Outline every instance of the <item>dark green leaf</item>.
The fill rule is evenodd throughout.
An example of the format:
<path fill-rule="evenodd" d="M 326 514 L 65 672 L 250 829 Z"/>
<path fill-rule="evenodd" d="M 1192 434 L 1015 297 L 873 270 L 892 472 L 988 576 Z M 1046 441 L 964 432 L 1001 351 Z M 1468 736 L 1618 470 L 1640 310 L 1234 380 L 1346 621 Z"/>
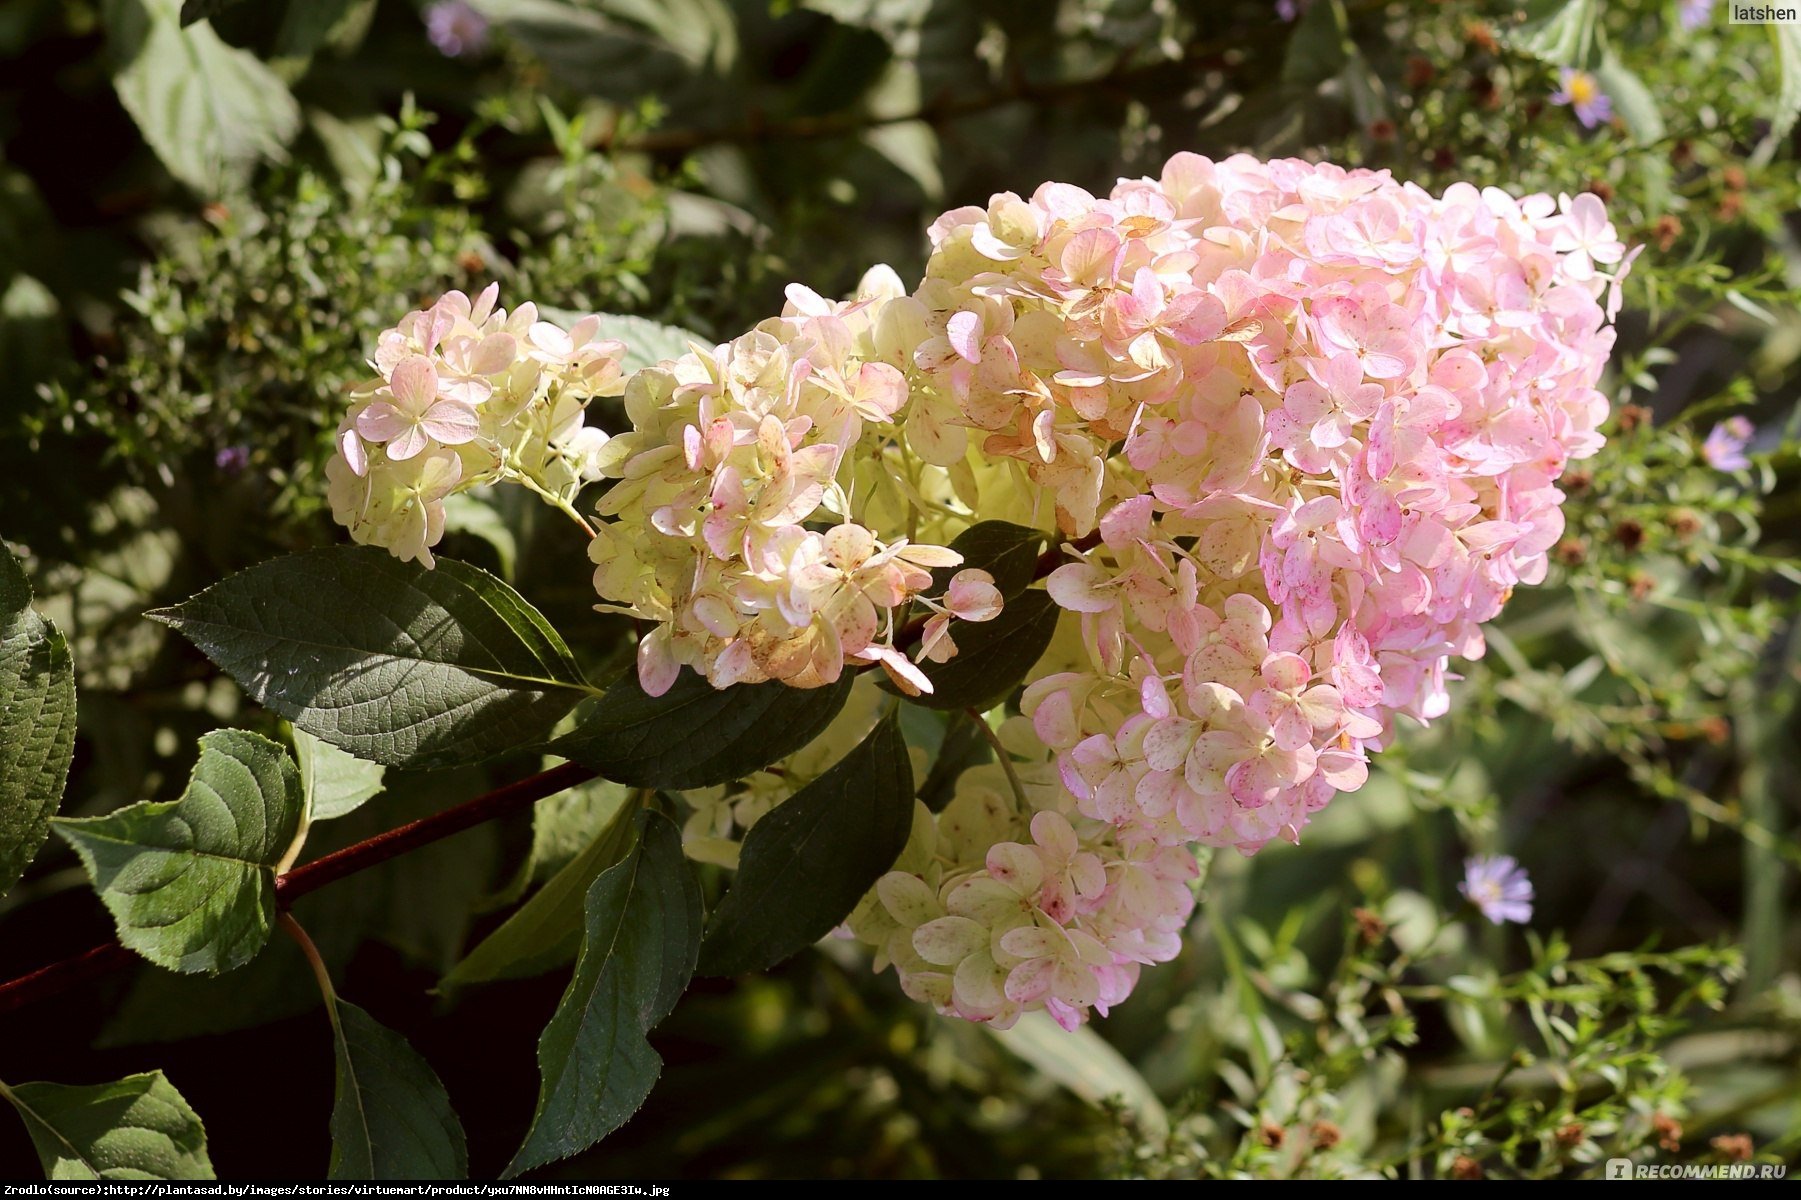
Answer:
<path fill-rule="evenodd" d="M 442 981 L 446 988 L 484 981 L 522 977 L 540 973 L 568 961 L 577 951 L 584 922 L 584 900 L 595 879 L 618 861 L 625 852 L 633 824 L 627 817 L 636 807 L 619 794 L 608 821 L 584 850 L 556 873 L 531 899 L 471 951 Z"/>
<path fill-rule="evenodd" d="M 1340 0 L 1317 0 L 1300 16 L 1293 29 L 1283 63 L 1281 80 L 1284 84 L 1311 87 L 1337 75 L 1346 64 L 1349 41 Z"/>
<path fill-rule="evenodd" d="M 952 632 L 960 651 L 947 663 L 922 662 L 919 667 L 933 684 L 933 692 L 909 701 L 940 710 L 972 708 L 983 711 L 1006 698 L 1034 666 L 1049 645 L 1061 613 L 1046 591 L 1028 591 L 1008 601 L 1001 614 L 987 623 L 953 623 Z"/>
<path fill-rule="evenodd" d="M 363 759 L 390 766 L 435 767 L 480 761 L 536 741 L 589 690 L 567 646 L 541 615 L 501 580 L 470 566 L 440 559 L 435 570 L 399 562 L 379 549 L 335 546 L 265 562 L 226 579 L 173 608 L 149 614 L 175 627 L 259 701 L 296 726 Z"/>
<path fill-rule="evenodd" d="M 608 689 L 574 731 L 550 743 L 548 750 L 594 769 L 608 779 L 636 787 L 689 789 L 734 782 L 806 746 L 833 720 L 848 698 L 853 677 L 847 671 L 834 685 L 803 690 L 775 681 L 715 689 L 697 673 L 685 669 L 667 694 L 652 698 L 642 690 L 635 673 L 629 672 Z"/>
<path fill-rule="evenodd" d="M 693 974 L 702 921 L 701 894 L 682 854 L 680 833 L 668 819 L 654 812 L 639 817 L 639 841 L 626 858 L 596 878 L 586 897 L 584 937 L 573 978 L 538 1045 L 542 1082 L 536 1113 L 522 1147 L 503 1174 L 507 1178 L 585 1150 L 625 1123 L 645 1101 L 661 1070 L 662 1060 L 645 1037 L 673 1008 Z"/>
<path fill-rule="evenodd" d="M 241 0 L 182 0 L 180 15 L 180 24 L 185 27 L 198 21 L 208 19 L 214 15 L 243 1 Z M 291 0 L 291 6 L 305 6 L 309 0 Z"/>
<path fill-rule="evenodd" d="M 207 1151 L 203 1123 L 159 1070 L 100 1085 L 76 1086 L 40 1082 L 8 1087 L 0 1083 L 0 1091 L 22 1116 L 47 1176 L 51 1180 L 211 1180 L 215 1177 Z"/>
<path fill-rule="evenodd" d="M 376 0 L 289 0 L 276 36 L 272 58 L 305 60 L 323 47 L 346 53 L 360 42 L 372 19 Z"/>
<path fill-rule="evenodd" d="M 330 1125 L 333 1143 L 329 1174 L 332 1180 L 459 1179 L 467 1177 L 467 1157 L 464 1132 L 440 1080 L 429 1065 L 400 1035 L 380 1024 L 360 1008 L 333 997 L 331 1004 L 336 1045 L 336 1091 Z"/>
<path fill-rule="evenodd" d="M 978 568 L 991 573 L 1004 598 L 1009 601 L 1026 590 L 1033 581 L 1038 559 L 1044 547 L 1047 535 L 1041 531 L 998 520 L 976 523 L 953 540 L 949 547 L 963 555 L 963 562 L 956 567 L 940 568 L 934 572 L 934 594 L 942 593 L 957 572 L 968 568 Z"/>
<path fill-rule="evenodd" d="M 724 975 L 762 970 L 811 945 L 838 925 L 882 874 L 891 868 L 908 841 L 914 810 L 914 789 L 907 749 L 893 711 L 848 756 L 753 825 L 744 840 L 739 868 L 728 892 L 710 918 L 701 956 L 705 974 Z"/>
<path fill-rule="evenodd" d="M 11 889 L 44 842 L 51 818 L 61 800 L 73 751 L 76 711 L 73 664 L 66 641 L 55 625 L 32 610 L 30 585 L 19 561 L 0 545 L 0 895 Z"/>
<path fill-rule="evenodd" d="M 52 827 L 75 848 L 114 920 L 121 943 L 162 967 L 186 973 L 226 971 L 253 959 L 266 942 L 274 920 L 275 867 L 287 855 L 297 833 L 303 805 L 299 772 L 282 747 L 260 736 L 240 730 L 218 730 L 202 737 L 200 758 L 179 801 L 136 804 L 102 817 L 57 820 Z"/>
<path fill-rule="evenodd" d="M 717 0 L 602 0 L 578 5 L 557 0 L 477 0 L 476 7 L 491 21 L 541 61 L 553 79 L 582 93 L 632 102 L 644 95 L 677 90 L 698 71 L 724 63 L 735 51 L 729 17 L 722 20 Z"/>

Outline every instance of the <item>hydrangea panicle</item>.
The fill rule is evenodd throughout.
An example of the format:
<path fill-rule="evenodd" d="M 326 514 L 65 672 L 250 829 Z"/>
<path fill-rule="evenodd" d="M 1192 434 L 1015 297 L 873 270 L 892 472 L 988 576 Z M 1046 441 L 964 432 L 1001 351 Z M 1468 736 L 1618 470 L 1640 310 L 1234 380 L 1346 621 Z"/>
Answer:
<path fill-rule="evenodd" d="M 453 292 L 381 335 L 372 382 L 354 392 L 330 472 L 334 512 L 357 539 L 430 564 L 448 494 L 490 482 L 519 482 L 584 522 L 600 606 L 646 624 L 636 650 L 639 683 L 660 696 L 687 667 L 720 688 L 767 680 L 813 688 L 877 665 L 905 693 L 930 690 L 924 664 L 955 655 L 959 625 L 1003 616 L 1001 585 L 947 544 L 982 519 L 1035 525 L 1061 547 L 1041 586 L 1063 614 L 1050 649 L 1027 677 L 1019 711 L 989 732 L 1011 760 L 965 770 L 941 814 L 919 808 L 910 845 L 846 922 L 911 996 L 961 1017 L 1005 1025 L 1040 1009 L 1068 1028 L 1126 998 L 1143 967 L 1175 957 L 1194 906 L 1195 843 L 1254 853 L 1276 838 L 1296 842 L 1315 812 L 1366 782 L 1370 756 L 1394 740 L 1400 717 L 1426 723 L 1449 710 L 1452 659 L 1483 655 L 1483 629 L 1519 585 L 1540 582 L 1562 530 L 1560 473 L 1600 448 L 1605 368 L 1629 254 L 1595 195 L 1518 197 L 1459 184 L 1437 196 L 1379 173 L 1306 162 L 1175 155 L 1156 178 L 1122 180 L 1104 197 L 1061 183 L 947 212 L 933 224 L 926 276 L 911 293 L 884 267 L 841 303 L 794 285 L 783 313 L 736 338 L 621 376 L 622 349 L 589 317 L 565 327 Z M 726 866 L 736 861 L 733 838 L 819 766 L 811 762 L 690 799 L 689 853 Z M 1508 920 L 1529 897 L 1511 875 L 1473 872 L 1465 885 Z M 622 396 L 626 430 L 609 438 L 583 421 L 592 397 Z M 1724 468 L 1742 459 L 1745 429 L 1722 426 L 1702 451 Z M 583 484 L 604 480 L 591 525 L 572 506 Z"/>

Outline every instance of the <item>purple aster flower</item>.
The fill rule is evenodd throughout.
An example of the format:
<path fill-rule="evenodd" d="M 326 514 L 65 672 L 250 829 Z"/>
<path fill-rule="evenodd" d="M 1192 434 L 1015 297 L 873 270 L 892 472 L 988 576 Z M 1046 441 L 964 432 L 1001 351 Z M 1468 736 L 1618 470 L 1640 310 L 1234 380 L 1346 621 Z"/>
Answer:
<path fill-rule="evenodd" d="M 479 54 L 485 49 L 488 40 L 489 26 L 487 19 L 465 0 L 440 0 L 428 7 L 424 14 L 429 41 L 444 55 L 454 57 Z"/>
<path fill-rule="evenodd" d="M 223 473 L 234 476 L 240 473 L 249 465 L 250 451 L 247 446 L 234 445 L 221 448 L 215 452 L 215 466 Z"/>
<path fill-rule="evenodd" d="M 1465 878 L 1459 885 L 1460 893 L 1494 924 L 1502 924 L 1510 922 L 1524 924 L 1532 918 L 1534 890 L 1527 872 L 1510 856 L 1471 857 L 1465 861 Z"/>
<path fill-rule="evenodd" d="M 1715 0 L 1681 0 L 1679 7 L 1679 24 L 1683 30 L 1691 32 L 1710 22 Z"/>
<path fill-rule="evenodd" d="M 1743 416 L 1733 416 L 1716 425 L 1705 440 L 1700 453 L 1707 464 L 1717 470 L 1728 471 L 1746 469 L 1752 464 L 1744 452 L 1755 434 L 1755 428 L 1749 419 Z"/>
<path fill-rule="evenodd" d="M 1276 13 L 1282 21 L 1293 23 L 1310 4 L 1312 0 L 1276 0 L 1275 7 Z"/>
<path fill-rule="evenodd" d="M 1550 97 L 1552 103 L 1572 106 L 1579 122 L 1586 128 L 1593 128 L 1611 119 L 1613 114 L 1611 99 L 1601 88 L 1595 76 L 1588 72 L 1572 68 L 1560 68 L 1560 89 Z"/>

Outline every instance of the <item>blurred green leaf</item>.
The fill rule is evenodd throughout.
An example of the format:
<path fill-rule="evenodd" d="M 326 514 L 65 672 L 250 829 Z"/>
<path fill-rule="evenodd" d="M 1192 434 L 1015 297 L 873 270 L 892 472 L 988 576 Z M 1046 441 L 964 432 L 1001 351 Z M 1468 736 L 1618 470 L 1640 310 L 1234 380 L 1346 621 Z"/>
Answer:
<path fill-rule="evenodd" d="M 1767 27 L 1775 44 L 1779 75 L 1779 82 L 1771 112 L 1771 128 L 1754 161 L 1765 162 L 1772 156 L 1776 147 L 1787 135 L 1801 114 L 1801 24 L 1790 22 L 1772 22 Z"/>
<path fill-rule="evenodd" d="M 1527 7 L 1528 20 L 1504 35 L 1509 46 L 1554 67 L 1588 68 L 1597 45 L 1596 30 L 1599 11 L 1597 0 L 1536 0 Z"/>
<path fill-rule="evenodd" d="M 1612 100 L 1614 111 L 1625 123 L 1637 142 L 1647 144 L 1659 141 L 1665 136 L 1666 128 L 1655 97 L 1638 75 L 1625 67 L 1612 52 L 1608 52 L 1596 67 L 1595 75 L 1603 90 Z"/>
<path fill-rule="evenodd" d="M 1302 13 L 1291 34 L 1281 73 L 1282 83 L 1310 88 L 1337 75 L 1346 65 L 1350 45 L 1341 0 L 1317 0 Z"/>
<path fill-rule="evenodd" d="M 182 0 L 180 11 L 180 22 L 183 27 L 190 25 L 198 21 L 208 19 L 214 15 L 242 2 L 242 0 Z M 303 6 L 307 0 L 290 0 L 290 7 Z"/>
<path fill-rule="evenodd" d="M 601 0 L 590 6 L 551 0 L 473 0 L 478 11 L 543 62 L 548 71 L 562 84 L 587 94 L 626 102 L 681 86 L 697 72 L 727 69 L 737 53 L 734 26 L 719 0 Z"/>
<path fill-rule="evenodd" d="M 627 373 L 687 354 L 692 344 L 710 348 L 712 340 L 682 328 L 653 321 L 635 315 L 598 313 L 600 321 L 599 337 L 624 341 L 627 350 L 621 364 Z M 580 318 L 582 314 L 539 306 L 548 319 L 566 324 Z"/>
<path fill-rule="evenodd" d="M 255 163 L 285 158 L 285 145 L 299 129 L 300 109 L 282 81 L 251 53 L 225 44 L 206 22 L 184 26 L 176 0 L 106 0 L 106 29 L 117 67 L 114 82 L 121 102 L 170 174 L 205 196 L 216 196 L 241 182 Z"/>
<path fill-rule="evenodd" d="M 1117 1101 L 1137 1117 L 1141 1128 L 1155 1139 L 1168 1134 L 1169 1114 L 1139 1072 L 1087 1024 L 1067 1031 L 1043 1011 L 1025 1013 L 1011 1029 L 1001 1030 L 989 1025 L 983 1026 L 1002 1046 L 1089 1104 L 1099 1107 L 1109 1101 Z"/>

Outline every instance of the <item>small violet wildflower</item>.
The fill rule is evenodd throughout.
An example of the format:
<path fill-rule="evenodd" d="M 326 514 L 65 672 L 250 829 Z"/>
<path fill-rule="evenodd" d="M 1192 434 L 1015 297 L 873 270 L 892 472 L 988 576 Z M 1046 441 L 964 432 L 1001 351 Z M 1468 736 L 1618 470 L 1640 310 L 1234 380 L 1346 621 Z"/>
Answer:
<path fill-rule="evenodd" d="M 1510 856 L 1467 858 L 1465 865 L 1465 877 L 1459 886 L 1460 893 L 1494 924 L 1516 923 L 1524 924 L 1532 918 L 1534 889 L 1527 872 Z"/>
<path fill-rule="evenodd" d="M 1680 26 L 1683 30 L 1693 32 L 1709 22 L 1716 0 L 1681 0 L 1678 14 Z"/>
<path fill-rule="evenodd" d="M 1551 96 L 1552 103 L 1572 106 L 1579 122 L 1586 128 L 1593 128 L 1611 119 L 1613 115 L 1611 98 L 1601 89 L 1599 82 L 1592 73 L 1572 68 L 1560 68 L 1560 90 Z"/>
<path fill-rule="evenodd" d="M 1748 418 L 1735 415 L 1716 425 L 1705 440 L 1701 452 L 1706 463 L 1714 469 L 1724 471 L 1743 470 L 1751 465 L 1745 451 L 1756 430 Z"/>
<path fill-rule="evenodd" d="M 489 32 L 488 20 L 465 0 L 440 0 L 427 8 L 424 14 L 428 39 L 443 54 L 450 57 L 460 57 L 480 54 L 486 48 Z"/>
<path fill-rule="evenodd" d="M 240 474 L 248 466 L 250 458 L 249 447 L 242 445 L 231 445 L 219 449 L 215 454 L 215 466 L 222 473 L 233 476 Z"/>

